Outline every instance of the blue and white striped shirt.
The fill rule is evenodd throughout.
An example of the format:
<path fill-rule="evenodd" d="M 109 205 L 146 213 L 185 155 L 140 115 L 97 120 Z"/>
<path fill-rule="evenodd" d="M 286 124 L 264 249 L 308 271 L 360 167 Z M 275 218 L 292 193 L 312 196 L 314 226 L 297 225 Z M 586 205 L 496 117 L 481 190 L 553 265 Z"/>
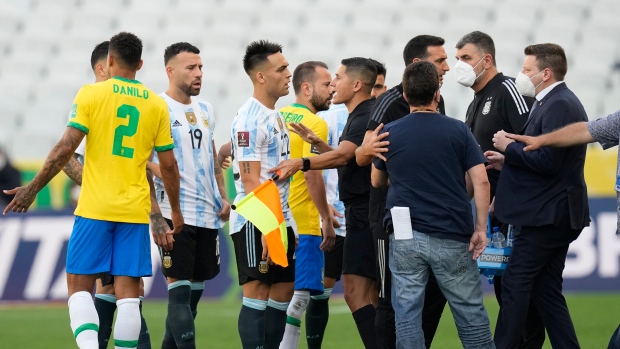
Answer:
<path fill-rule="evenodd" d="M 280 162 L 289 158 L 290 150 L 290 142 L 288 130 L 279 112 L 268 108 L 252 97 L 240 108 L 232 124 L 231 135 L 232 165 L 237 195 L 234 202 L 239 202 L 245 195 L 245 190 L 240 175 L 239 162 L 252 161 L 261 161 L 260 179 L 261 184 L 270 179 L 273 174 L 266 172 L 271 168 L 276 167 Z M 288 226 L 295 227 L 288 201 L 290 187 L 289 180 L 275 182 L 279 190 L 283 214 Z M 235 222 L 229 233 L 233 234 L 240 231 L 247 220 L 233 211 L 231 215 L 231 222 Z"/>
<path fill-rule="evenodd" d="M 187 105 L 180 103 L 163 93 L 159 95 L 165 100 L 169 107 L 171 124 L 171 130 L 174 142 L 174 153 L 178 166 L 181 178 L 180 183 L 180 203 L 182 214 L 187 225 L 204 228 L 215 229 L 223 227 L 225 222 L 220 219 L 217 215 L 222 208 L 222 198 L 215 179 L 213 150 L 214 114 L 213 107 L 205 101 L 192 97 L 191 104 Z M 155 177 L 154 181 L 158 202 L 164 217 L 170 219 L 171 215 L 171 208 L 161 179 Z M 159 163 L 156 152 L 153 159 L 153 163 Z"/>
<path fill-rule="evenodd" d="M 349 113 L 345 105 L 343 104 L 337 104 L 331 106 L 329 110 L 317 114 L 328 124 L 328 144 L 333 148 L 338 147 L 340 137 L 344 129 Z M 344 216 L 345 207 L 343 202 L 339 200 L 338 179 L 338 173 L 337 169 L 329 169 L 323 171 L 323 174 L 326 187 L 327 202 L 333 206 L 340 214 Z M 345 217 L 341 218 L 337 218 L 339 223 L 341 224 L 341 227 L 335 229 L 336 234 L 343 237 L 346 236 L 345 221 Z"/>

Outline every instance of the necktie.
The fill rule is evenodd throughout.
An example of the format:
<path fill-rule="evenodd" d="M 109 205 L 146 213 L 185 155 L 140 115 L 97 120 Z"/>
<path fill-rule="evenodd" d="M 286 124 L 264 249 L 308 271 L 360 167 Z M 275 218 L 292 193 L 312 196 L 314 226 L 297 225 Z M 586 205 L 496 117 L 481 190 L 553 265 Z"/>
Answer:
<path fill-rule="evenodd" d="M 535 102 L 532 106 L 530 110 L 530 112 L 528 118 L 528 119 L 531 118 L 534 112 L 534 111 L 538 105 L 539 103 L 538 99 L 537 101 L 536 99 Z"/>

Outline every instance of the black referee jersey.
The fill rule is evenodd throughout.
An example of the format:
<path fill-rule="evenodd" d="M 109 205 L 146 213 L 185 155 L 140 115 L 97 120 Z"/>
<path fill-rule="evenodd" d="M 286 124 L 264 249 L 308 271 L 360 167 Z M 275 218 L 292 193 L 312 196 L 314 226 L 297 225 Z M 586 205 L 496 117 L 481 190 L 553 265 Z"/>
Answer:
<path fill-rule="evenodd" d="M 492 139 L 494 134 L 498 131 L 503 130 L 510 133 L 514 133 L 518 134 L 522 129 L 529 115 L 530 108 L 534 102 L 534 98 L 521 96 L 517 91 L 513 78 L 512 78 L 499 73 L 489 81 L 484 88 L 477 92 L 474 97 L 467 110 L 465 122 L 472 132 L 475 138 L 481 147 L 482 151 L 492 150 L 497 151 L 494 147 Z M 491 186 L 491 194 L 494 195 L 497 182 L 499 175 L 499 171 L 493 170 L 487 170 L 488 175 Z"/>

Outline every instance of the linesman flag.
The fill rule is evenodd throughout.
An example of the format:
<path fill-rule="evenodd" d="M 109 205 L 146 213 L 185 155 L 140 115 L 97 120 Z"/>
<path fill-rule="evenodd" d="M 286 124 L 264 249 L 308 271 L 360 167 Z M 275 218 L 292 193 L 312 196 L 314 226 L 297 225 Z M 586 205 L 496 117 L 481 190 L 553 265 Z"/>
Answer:
<path fill-rule="evenodd" d="M 272 178 L 262 184 L 231 207 L 237 212 L 257 227 L 265 236 L 267 243 L 269 254 L 274 263 L 283 267 L 288 267 L 287 253 L 288 245 L 287 229 L 281 206 L 279 191 L 274 181 L 278 178 L 279 170 Z"/>

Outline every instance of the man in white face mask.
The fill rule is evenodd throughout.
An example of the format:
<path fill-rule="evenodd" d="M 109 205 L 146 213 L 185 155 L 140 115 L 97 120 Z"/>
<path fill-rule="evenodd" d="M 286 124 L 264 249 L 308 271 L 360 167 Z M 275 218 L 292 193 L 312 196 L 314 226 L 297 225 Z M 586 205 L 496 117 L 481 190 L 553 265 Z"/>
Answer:
<path fill-rule="evenodd" d="M 457 62 L 454 67 L 457 82 L 472 89 L 475 95 L 467 110 L 465 122 L 472 132 L 482 151 L 494 150 L 492 138 L 495 133 L 502 130 L 512 133 L 518 133 L 523 127 L 528 117 L 530 108 L 534 102 L 534 98 L 521 96 L 517 91 L 513 78 L 504 75 L 498 71 L 495 58 L 495 47 L 493 39 L 487 34 L 479 31 L 474 31 L 463 36 L 456 44 L 456 56 Z M 519 348 L 541 348 L 545 339 L 545 329 L 535 307 L 532 302 L 529 312 L 525 329 Z M 490 184 L 491 202 L 494 197 L 500 173 L 497 169 L 489 168 L 487 174 Z M 498 303 L 502 304 L 501 290 L 502 286 L 502 276 L 495 276 L 493 285 Z M 507 235 L 507 225 L 492 217 L 491 228 L 497 226 Z"/>
<path fill-rule="evenodd" d="M 580 348 L 562 290 L 562 276 L 569 244 L 577 238 L 584 227 L 590 224 L 587 193 L 583 172 L 587 145 L 576 145 L 565 148 L 543 147 L 535 151 L 523 152 L 524 144 L 508 138 L 503 130 L 493 137 L 494 146 L 505 155 L 490 151 L 485 154 L 493 166 L 499 168 L 503 163 L 496 193 L 495 214 L 501 221 L 517 226 L 513 249 L 503 278 L 502 289 L 502 305 L 495 332 L 495 341 L 497 348 L 515 348 L 518 344 L 523 331 L 530 298 L 535 302 L 548 334 L 553 348 Z M 522 71 L 517 79 L 517 89 L 524 94 L 535 95 L 536 101 L 521 134 L 535 137 L 574 123 L 588 121 L 584 108 L 579 100 L 563 81 L 567 70 L 567 60 L 563 49 L 555 44 L 539 44 L 526 47 L 524 51 L 526 56 Z"/>

